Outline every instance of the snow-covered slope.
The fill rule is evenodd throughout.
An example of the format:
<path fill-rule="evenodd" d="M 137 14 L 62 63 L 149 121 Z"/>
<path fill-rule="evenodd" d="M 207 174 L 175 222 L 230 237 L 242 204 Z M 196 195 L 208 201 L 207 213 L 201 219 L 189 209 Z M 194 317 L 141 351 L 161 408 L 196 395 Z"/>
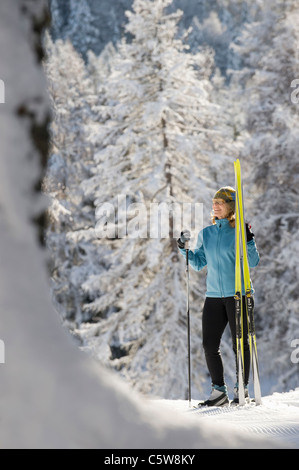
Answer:
<path fill-rule="evenodd" d="M 298 449 L 299 447 L 299 387 L 293 391 L 286 393 L 277 393 L 263 398 L 263 402 L 261 406 L 257 406 L 253 403 L 240 407 L 233 406 L 225 407 L 212 407 L 192 408 L 197 405 L 198 400 L 191 400 L 191 407 L 189 407 L 189 403 L 183 400 L 162 400 L 161 404 L 175 412 L 186 415 L 197 421 L 203 425 L 207 424 L 220 425 L 224 432 L 239 430 L 242 435 L 244 431 L 250 440 L 253 435 L 262 438 L 267 437 L 272 441 L 273 445 L 278 447 L 284 445 Z"/>

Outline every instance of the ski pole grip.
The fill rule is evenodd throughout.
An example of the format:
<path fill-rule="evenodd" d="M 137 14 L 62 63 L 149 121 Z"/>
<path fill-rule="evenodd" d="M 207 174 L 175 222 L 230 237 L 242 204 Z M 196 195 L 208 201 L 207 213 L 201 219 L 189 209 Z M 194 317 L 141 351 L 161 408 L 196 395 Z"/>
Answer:
<path fill-rule="evenodd" d="M 189 243 L 188 239 L 185 243 L 185 249 L 188 250 L 189 248 Z"/>

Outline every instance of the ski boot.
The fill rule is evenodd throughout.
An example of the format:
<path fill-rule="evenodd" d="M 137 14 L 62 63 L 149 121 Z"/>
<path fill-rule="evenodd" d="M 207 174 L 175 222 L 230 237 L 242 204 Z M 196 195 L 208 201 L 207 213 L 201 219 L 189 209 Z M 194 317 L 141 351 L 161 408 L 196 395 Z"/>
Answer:
<path fill-rule="evenodd" d="M 198 403 L 198 407 L 207 406 L 209 407 L 214 406 L 218 407 L 222 406 L 226 406 L 229 405 L 229 401 L 227 389 L 226 385 L 222 386 L 214 385 L 212 385 L 212 389 L 210 397 L 206 401 L 200 402 Z"/>

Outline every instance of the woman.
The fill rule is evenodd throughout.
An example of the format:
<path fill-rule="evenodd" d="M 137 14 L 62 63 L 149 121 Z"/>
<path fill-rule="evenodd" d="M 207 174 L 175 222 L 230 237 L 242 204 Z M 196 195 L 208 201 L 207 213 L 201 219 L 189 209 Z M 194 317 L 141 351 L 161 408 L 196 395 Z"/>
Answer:
<path fill-rule="evenodd" d="M 235 303 L 234 296 L 235 290 L 235 191 L 232 187 L 224 187 L 217 191 L 213 199 L 212 225 L 205 228 L 199 233 L 196 247 L 194 251 L 189 250 L 189 263 L 194 270 L 199 271 L 207 265 L 207 286 L 206 297 L 203 310 L 202 323 L 203 346 L 208 368 L 212 382 L 212 393 L 208 400 L 202 403 L 206 406 L 222 406 L 229 403 L 228 393 L 224 378 L 224 372 L 220 349 L 221 338 L 228 323 L 232 334 L 233 348 L 236 357 L 236 336 Z M 244 375 L 245 395 L 248 396 L 248 386 L 250 363 L 250 353 L 247 335 L 247 321 L 244 314 L 243 330 L 244 334 Z M 255 242 L 254 235 L 246 223 L 248 259 L 249 267 L 255 267 L 259 261 L 259 256 Z M 178 241 L 178 246 L 183 255 L 186 256 L 185 244 L 190 238 L 190 231 L 183 231 Z M 238 376 L 234 391 L 234 401 L 238 402 Z M 243 305 L 245 310 L 245 301 L 243 297 Z M 243 296 L 245 292 L 243 287 Z"/>

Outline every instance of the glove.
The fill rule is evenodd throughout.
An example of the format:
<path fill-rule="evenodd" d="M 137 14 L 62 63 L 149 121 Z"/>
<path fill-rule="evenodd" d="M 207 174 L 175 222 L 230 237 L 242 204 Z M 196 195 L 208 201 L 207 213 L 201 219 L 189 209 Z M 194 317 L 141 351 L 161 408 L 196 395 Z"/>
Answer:
<path fill-rule="evenodd" d="M 251 225 L 248 223 L 245 224 L 246 230 L 247 242 L 252 240 L 254 238 L 254 234 L 251 229 Z"/>
<path fill-rule="evenodd" d="M 184 230 L 183 232 L 182 230 L 180 237 L 177 241 L 178 247 L 182 249 L 186 248 L 185 247 L 185 243 L 189 241 L 190 241 L 191 235 L 189 230 Z"/>

